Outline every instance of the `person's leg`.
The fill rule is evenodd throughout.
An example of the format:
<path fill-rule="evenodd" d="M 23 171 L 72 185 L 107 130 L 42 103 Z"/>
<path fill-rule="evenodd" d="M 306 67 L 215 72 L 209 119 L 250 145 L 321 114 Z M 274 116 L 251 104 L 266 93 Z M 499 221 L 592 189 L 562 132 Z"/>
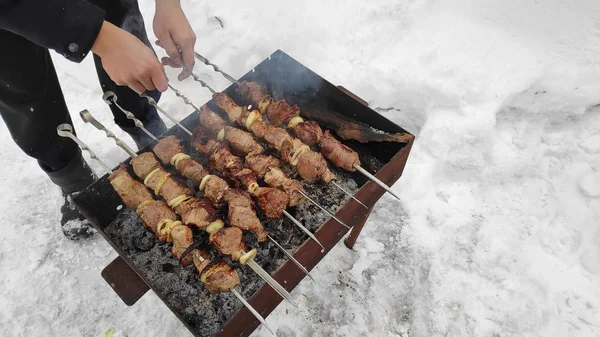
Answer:
<path fill-rule="evenodd" d="M 83 189 L 95 180 L 94 174 L 82 157 L 80 149 L 73 141 L 58 136 L 56 128 L 59 124 L 66 123 L 72 124 L 50 55 L 48 51 L 19 36 L 4 30 L 0 30 L 0 102 L 0 114 L 4 120 L 12 137 L 18 146 L 28 155 L 36 159 L 41 167 L 55 184 L 60 186 L 65 196 Z M 63 206 L 63 217 L 61 224 L 65 224 L 71 220 L 81 219 L 78 213 L 69 205 L 66 210 Z"/>
<path fill-rule="evenodd" d="M 141 97 L 131 89 L 125 86 L 119 86 L 112 81 L 102 66 L 101 60 L 98 56 L 94 55 L 94 60 L 99 79 L 103 92 L 112 91 L 117 95 L 119 105 L 125 109 L 133 113 L 145 126 L 149 130 L 157 136 L 166 131 L 166 126 L 160 118 L 155 108 L 149 104 L 147 100 Z M 148 39 L 145 29 L 143 19 L 136 0 L 123 1 L 99 0 L 93 0 L 92 2 L 106 11 L 106 20 L 119 27 L 131 33 L 142 41 L 152 49 L 152 45 Z M 111 105 L 110 107 L 117 125 L 132 136 L 132 137 L 140 149 L 152 141 L 145 133 L 135 127 L 133 121 L 129 120 L 118 107 Z M 157 102 L 160 97 L 160 92 L 156 90 L 149 93 Z"/>

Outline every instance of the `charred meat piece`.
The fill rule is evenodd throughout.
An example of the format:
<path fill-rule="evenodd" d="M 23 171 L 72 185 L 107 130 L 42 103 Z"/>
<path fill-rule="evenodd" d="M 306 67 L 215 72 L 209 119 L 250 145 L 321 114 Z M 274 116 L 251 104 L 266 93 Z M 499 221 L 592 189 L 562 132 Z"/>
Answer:
<path fill-rule="evenodd" d="M 230 151 L 228 146 L 224 143 L 220 143 L 215 149 L 213 153 L 210 156 L 210 164 L 214 171 L 221 172 L 226 177 L 230 179 L 237 187 L 243 187 L 247 189 L 251 186 L 257 186 L 257 177 L 253 171 L 243 166 L 243 161 L 240 157 L 233 155 Z"/>
<path fill-rule="evenodd" d="M 237 287 L 240 283 L 240 279 L 238 273 L 225 262 L 219 262 L 205 269 L 201 275 L 201 279 L 210 293 L 221 293 L 228 292 Z"/>
<path fill-rule="evenodd" d="M 202 199 L 192 198 L 183 202 L 176 207 L 176 212 L 181 215 L 182 222 L 187 225 L 192 225 L 204 230 L 214 221 L 216 220 L 216 212 L 207 199 Z"/>
<path fill-rule="evenodd" d="M 227 122 L 220 116 L 215 112 L 205 105 L 201 107 L 199 115 L 200 123 L 203 127 L 205 127 L 212 137 L 215 137 L 222 130 L 227 126 Z"/>
<path fill-rule="evenodd" d="M 326 130 L 321 139 L 320 144 L 322 154 L 332 162 L 336 166 L 349 171 L 356 171 L 355 165 L 360 166 L 360 160 L 358 154 L 353 150 L 340 142 L 332 136 L 328 130 Z"/>
<path fill-rule="evenodd" d="M 159 169 L 149 177 L 146 182 L 146 186 L 151 189 L 158 192 L 157 194 L 164 198 L 168 203 L 176 197 L 183 195 L 192 195 L 192 191 L 180 180 L 171 176 L 168 172 L 163 169 Z"/>
<path fill-rule="evenodd" d="M 245 107 L 240 106 L 230 97 L 224 93 L 216 93 L 212 95 L 216 105 L 221 109 L 226 112 L 230 120 L 235 123 L 242 125 L 242 117 L 244 113 Z"/>
<path fill-rule="evenodd" d="M 251 134 L 238 128 L 230 127 L 228 126 L 223 129 L 225 134 L 224 139 L 229 145 L 233 154 L 240 156 L 245 156 L 251 153 L 262 153 L 264 150 L 262 146 L 256 142 Z"/>
<path fill-rule="evenodd" d="M 258 137 L 266 142 L 269 146 L 269 147 L 273 148 L 279 152 L 284 160 L 289 161 L 289 158 L 291 158 L 291 153 L 293 145 L 293 139 L 284 129 L 275 127 L 271 125 L 265 124 L 262 120 L 258 120 L 251 125 L 251 131 Z"/>
<path fill-rule="evenodd" d="M 259 207 L 262 211 L 266 218 L 271 219 L 279 219 L 283 217 L 283 212 L 287 207 L 289 200 L 288 195 L 283 191 L 275 188 L 265 187 L 258 187 L 254 192 L 254 196 L 255 196 Z"/>
<path fill-rule="evenodd" d="M 163 201 L 153 200 L 148 203 L 143 204 L 137 209 L 137 213 L 143 221 L 145 227 L 158 237 L 157 232 L 157 225 L 163 220 L 168 219 L 174 221 L 176 220 L 176 215 Z"/>
<path fill-rule="evenodd" d="M 217 146 L 215 146 L 213 151 L 210 155 L 210 164 L 214 171 L 223 173 L 228 167 L 232 167 L 243 168 L 243 161 L 238 157 L 233 155 L 230 151 L 226 144 L 219 142 Z"/>
<path fill-rule="evenodd" d="M 215 148 L 219 143 L 211 138 L 207 129 L 203 127 L 199 127 L 194 129 L 192 139 L 192 145 L 198 152 L 203 154 L 208 155 L 213 152 Z"/>
<path fill-rule="evenodd" d="M 406 143 L 415 137 L 407 133 L 400 132 L 396 133 L 388 133 L 374 128 L 368 125 L 345 116 L 323 105 L 315 106 L 314 103 L 307 100 L 301 100 L 296 97 L 296 101 L 302 108 L 303 115 L 317 122 L 326 129 L 332 130 L 341 138 L 345 140 L 355 140 L 362 143 L 373 142 L 393 142 Z"/>
<path fill-rule="evenodd" d="M 250 81 L 242 81 L 237 88 L 237 93 L 252 104 L 258 109 L 262 101 L 272 101 L 272 99 L 268 92 L 266 87 L 256 82 Z"/>
<path fill-rule="evenodd" d="M 196 185 L 199 185 L 202 179 L 208 174 L 209 174 L 207 170 L 198 162 L 190 158 L 183 158 L 176 163 L 176 169 L 184 176 L 190 180 Z"/>
<path fill-rule="evenodd" d="M 259 242 L 262 242 L 266 240 L 268 234 L 257 217 L 254 209 L 252 200 L 249 194 L 238 189 L 231 189 L 226 192 L 225 197 L 228 204 L 228 216 L 231 226 L 255 233 Z"/>
<path fill-rule="evenodd" d="M 210 242 L 221 254 L 229 256 L 235 261 L 239 260 L 239 259 L 243 254 L 246 248 L 244 244 L 242 239 L 243 233 L 241 229 L 236 227 L 225 227 L 211 233 L 209 239 Z"/>
<path fill-rule="evenodd" d="M 306 121 L 296 125 L 293 129 L 295 136 L 299 139 L 304 143 L 310 146 L 316 146 L 320 142 L 323 132 L 319 125 L 313 121 Z"/>
<path fill-rule="evenodd" d="M 173 243 L 172 250 L 171 250 L 173 254 L 179 261 L 180 259 L 183 266 L 187 266 L 193 262 L 193 256 L 190 254 L 186 255 L 181 261 L 181 259 L 182 255 L 185 251 L 193 242 L 193 237 L 192 230 L 188 227 L 183 225 L 179 225 L 174 227 L 171 231 L 171 235 Z"/>
<path fill-rule="evenodd" d="M 130 176 L 125 166 L 121 165 L 118 169 L 113 172 L 108 178 L 113 188 L 117 193 L 125 205 L 127 207 L 134 210 L 143 202 L 149 200 L 153 200 L 152 194 L 148 190 L 143 184 L 137 181 Z"/>
<path fill-rule="evenodd" d="M 296 206 L 302 203 L 306 200 L 300 191 L 304 192 L 302 184 L 297 180 L 288 178 L 283 171 L 276 167 L 271 167 L 264 176 L 265 181 L 269 186 L 281 188 L 286 192 L 289 198 L 288 206 L 292 207 Z"/>
<path fill-rule="evenodd" d="M 243 188 L 250 191 L 258 186 L 256 174 L 250 169 L 246 168 L 238 169 L 236 168 L 232 169 L 228 168 L 225 173 L 228 178 L 233 181 L 236 188 Z"/>
<path fill-rule="evenodd" d="M 216 208 L 220 208 L 222 204 L 224 195 L 229 188 L 229 186 L 227 182 L 221 178 L 217 176 L 212 175 L 207 181 L 203 191 L 205 197 L 209 199 L 212 205 Z"/>
<path fill-rule="evenodd" d="M 297 105 L 291 106 L 283 99 L 270 104 L 266 110 L 265 114 L 268 120 L 272 125 L 276 126 L 281 127 L 288 124 L 291 119 L 300 115 L 300 110 Z"/>
<path fill-rule="evenodd" d="M 251 153 L 245 157 L 245 162 L 246 166 L 256 173 L 259 178 L 263 178 L 270 168 L 279 168 L 280 164 L 279 160 L 273 156 L 261 154 Z M 272 187 L 273 185 L 268 184 Z"/>
<path fill-rule="evenodd" d="M 211 255 L 207 252 L 203 250 L 198 249 L 194 249 L 190 254 L 193 258 L 193 262 L 195 266 L 199 273 L 202 273 L 209 264 L 210 264 L 211 260 Z"/>
<path fill-rule="evenodd" d="M 147 175 L 155 169 L 160 167 L 162 167 L 152 152 L 145 152 L 131 159 L 131 164 L 133 168 L 134 174 L 141 179 L 145 179 Z"/>
<path fill-rule="evenodd" d="M 330 170 L 325 160 L 321 154 L 311 150 L 307 150 L 302 152 L 298 155 L 296 169 L 301 177 L 308 182 L 314 182 L 318 180 L 321 180 L 327 183 L 336 178 L 335 175 Z"/>
<path fill-rule="evenodd" d="M 171 135 L 163 138 L 159 140 L 157 144 L 154 146 L 153 151 L 158 157 L 164 165 L 169 165 L 170 161 L 174 155 L 180 153 L 184 153 L 184 149 L 179 140 L 175 136 Z"/>

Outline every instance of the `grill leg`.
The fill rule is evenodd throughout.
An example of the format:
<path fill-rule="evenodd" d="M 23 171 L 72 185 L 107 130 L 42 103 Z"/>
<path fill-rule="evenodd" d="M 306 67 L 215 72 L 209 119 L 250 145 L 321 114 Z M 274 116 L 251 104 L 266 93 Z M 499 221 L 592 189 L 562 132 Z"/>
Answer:
<path fill-rule="evenodd" d="M 359 220 L 355 224 L 352 229 L 349 236 L 344 240 L 344 242 L 347 247 L 347 248 L 352 249 L 365 224 L 373 209 L 372 206 L 370 209 L 362 214 Z"/>
<path fill-rule="evenodd" d="M 102 271 L 101 275 L 123 301 L 126 305 L 130 306 L 134 304 L 150 289 L 146 283 L 140 278 L 134 270 L 129 267 L 125 261 L 119 256 Z"/>

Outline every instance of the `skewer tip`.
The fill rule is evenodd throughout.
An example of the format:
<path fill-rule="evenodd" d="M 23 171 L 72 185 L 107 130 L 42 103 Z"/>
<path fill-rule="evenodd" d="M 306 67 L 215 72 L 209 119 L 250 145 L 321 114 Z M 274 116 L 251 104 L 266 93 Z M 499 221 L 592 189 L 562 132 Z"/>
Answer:
<path fill-rule="evenodd" d="M 353 166 L 361 173 L 368 178 L 384 189 L 387 192 L 393 196 L 400 201 L 401 200 L 399 196 L 395 194 L 391 188 L 385 184 L 383 182 L 373 175 L 360 166 L 358 165 Z"/>

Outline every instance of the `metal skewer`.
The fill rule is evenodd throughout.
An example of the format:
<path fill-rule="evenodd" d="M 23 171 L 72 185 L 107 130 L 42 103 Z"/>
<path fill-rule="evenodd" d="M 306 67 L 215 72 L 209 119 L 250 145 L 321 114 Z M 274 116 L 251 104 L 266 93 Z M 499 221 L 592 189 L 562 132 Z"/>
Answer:
<path fill-rule="evenodd" d="M 234 78 L 225 72 L 218 66 L 209 61 L 208 59 L 196 52 L 195 53 L 195 57 L 200 61 L 206 65 L 210 66 L 217 72 L 221 73 L 225 78 L 231 82 L 239 85 L 241 83 Z"/>
<path fill-rule="evenodd" d="M 283 214 L 289 219 L 298 227 L 304 232 L 313 240 L 324 250 L 325 248 L 316 237 L 312 232 L 311 232 L 301 223 L 285 210 L 284 209 Z"/>
<path fill-rule="evenodd" d="M 293 300 L 290 293 L 284 288 L 275 280 L 259 265 L 252 259 L 250 259 L 245 262 L 250 268 L 264 280 L 278 293 L 284 298 L 293 306 L 298 309 L 298 306 Z"/>
<path fill-rule="evenodd" d="M 197 75 L 191 72 L 190 73 L 191 77 L 192 75 L 193 80 L 199 82 L 201 86 L 207 88 L 213 94 L 217 93 L 216 92 L 213 88 L 204 81 L 200 79 Z"/>
<path fill-rule="evenodd" d="M 332 217 L 332 218 L 345 227 L 349 229 L 351 229 L 351 227 L 346 224 L 341 220 L 334 214 L 328 210 L 326 209 L 311 198 L 305 193 L 301 191 L 297 191 L 300 193 L 312 203 Z"/>
<path fill-rule="evenodd" d="M 97 161 L 104 169 L 108 174 L 112 174 L 112 170 L 101 160 L 97 156 L 87 145 L 80 140 L 74 135 L 74 131 L 72 125 L 68 124 L 61 124 L 57 126 L 57 133 L 59 136 L 69 138 L 76 142 L 81 149 L 89 153 L 91 158 Z"/>
<path fill-rule="evenodd" d="M 257 264 L 251 259 L 247 260 L 247 265 L 249 266 L 266 282 L 285 299 L 289 301 L 293 306 L 297 307 L 290 294 L 265 271 Z M 84 122 L 91 124 L 98 129 L 105 132 L 109 138 L 114 138 L 118 146 L 128 153 L 132 158 L 137 156 L 137 154 L 123 142 L 119 139 L 111 132 L 107 129 L 99 122 L 94 118 L 88 110 L 84 110 L 80 112 L 80 116 Z"/>
<path fill-rule="evenodd" d="M 353 166 L 362 174 L 383 188 L 389 193 L 399 200 L 401 199 L 386 185 L 380 180 L 376 177 L 358 165 Z M 197 59 L 206 64 L 212 66 L 214 70 L 223 74 L 226 79 L 235 84 L 239 85 L 241 83 L 232 77 L 226 74 L 217 66 L 213 64 L 207 59 L 195 52 Z M 332 181 L 336 187 L 337 187 L 353 199 L 358 202 L 367 209 L 369 208 L 351 194 L 346 191 L 339 185 Z M 210 89 L 213 94 L 215 93 L 214 90 Z"/>
<path fill-rule="evenodd" d="M 292 222 L 302 230 L 309 235 L 309 237 L 315 241 L 324 249 L 324 247 L 318 240 L 309 230 L 290 214 L 286 211 L 284 211 L 284 215 L 289 218 Z M 181 92 L 170 85 L 168 86 L 175 92 L 177 96 L 183 99 L 186 104 L 191 105 L 195 109 L 199 111 L 199 109 L 182 93 Z M 188 135 L 192 136 L 192 133 L 187 130 L 183 129 L 188 133 Z M 165 113 L 166 115 L 166 112 L 162 112 Z M 178 125 L 180 125 L 179 122 Z"/>
<path fill-rule="evenodd" d="M 275 240 L 269 235 L 268 236 L 269 240 L 277 246 L 280 250 L 284 252 L 284 254 L 298 266 L 313 282 L 316 282 L 308 270 L 294 258 L 292 254 L 290 253 L 284 248 Z"/>
<path fill-rule="evenodd" d="M 322 206 L 317 203 L 307 195 L 301 191 L 299 191 L 304 197 L 324 211 L 345 227 L 350 228 L 349 226 L 338 218 L 331 212 L 326 209 Z M 177 96 L 183 98 L 185 103 L 192 106 L 195 110 L 200 111 L 197 107 L 191 103 L 191 101 L 178 90 L 173 87 L 169 85 L 170 88 L 175 91 Z M 344 193 L 352 198 L 368 209 L 369 208 L 357 199 L 351 194 L 345 190 L 339 185 L 332 181 L 333 185 L 340 189 Z M 286 212 L 286 216 L 291 219 L 293 223 L 297 225 L 304 231 L 308 234 L 310 231 L 303 226 L 294 218 Z M 311 234 L 308 235 L 314 240 L 324 249 L 323 245 Z M 188 130 L 184 128 L 184 131 L 187 131 L 190 136 L 193 134 Z M 167 113 L 163 109 L 159 110 L 165 114 Z"/>
<path fill-rule="evenodd" d="M 153 106 L 160 112 L 168 118 L 174 123 L 176 124 L 183 130 L 190 135 L 192 134 L 192 133 L 171 115 L 168 113 L 157 104 L 156 100 L 144 92 L 141 96 L 147 99 L 149 103 Z"/>
<path fill-rule="evenodd" d="M 87 151 L 92 159 L 96 160 L 104 169 L 110 175 L 112 171 L 87 145 L 77 138 L 74 134 L 72 125 L 68 124 L 60 124 L 57 128 L 57 132 L 59 136 L 69 138 L 76 142 L 82 150 Z M 262 316 L 246 301 L 236 289 L 229 289 L 238 299 L 255 317 L 258 320 L 272 333 L 274 334 L 273 331 Z"/>
<path fill-rule="evenodd" d="M 133 120 L 135 125 L 140 128 L 150 137 L 156 141 L 158 141 L 158 138 L 154 136 L 151 132 L 144 128 L 142 123 L 130 112 L 124 109 L 119 105 L 117 103 L 117 96 L 111 91 L 107 91 L 103 96 L 104 101 L 109 105 L 114 103 L 126 116 L 128 119 Z M 305 267 L 283 248 L 280 244 L 275 241 L 272 237 L 268 236 L 271 241 L 287 256 L 289 257 L 291 261 L 299 267 L 310 278 L 314 281 L 314 278 L 310 274 Z M 284 211 L 286 215 L 296 224 L 312 238 L 324 249 L 322 245 L 311 232 L 307 229 L 294 218 L 285 211 Z"/>
<path fill-rule="evenodd" d="M 381 187 L 386 191 L 396 198 L 396 199 L 401 200 L 400 197 L 395 194 L 391 189 L 391 188 L 386 185 L 380 180 L 358 165 L 353 166 L 361 173 L 367 177 Z"/>
<path fill-rule="evenodd" d="M 260 322 L 271 334 L 275 335 L 275 334 L 271 328 L 266 322 L 264 318 L 249 304 L 236 289 L 232 289 L 230 290 L 238 299 Z"/>
<path fill-rule="evenodd" d="M 334 181 L 332 179 L 331 183 L 341 190 L 347 195 L 348 195 L 354 200 L 360 204 L 366 209 L 370 209 L 369 208 L 352 194 L 346 190 L 341 186 Z"/>

